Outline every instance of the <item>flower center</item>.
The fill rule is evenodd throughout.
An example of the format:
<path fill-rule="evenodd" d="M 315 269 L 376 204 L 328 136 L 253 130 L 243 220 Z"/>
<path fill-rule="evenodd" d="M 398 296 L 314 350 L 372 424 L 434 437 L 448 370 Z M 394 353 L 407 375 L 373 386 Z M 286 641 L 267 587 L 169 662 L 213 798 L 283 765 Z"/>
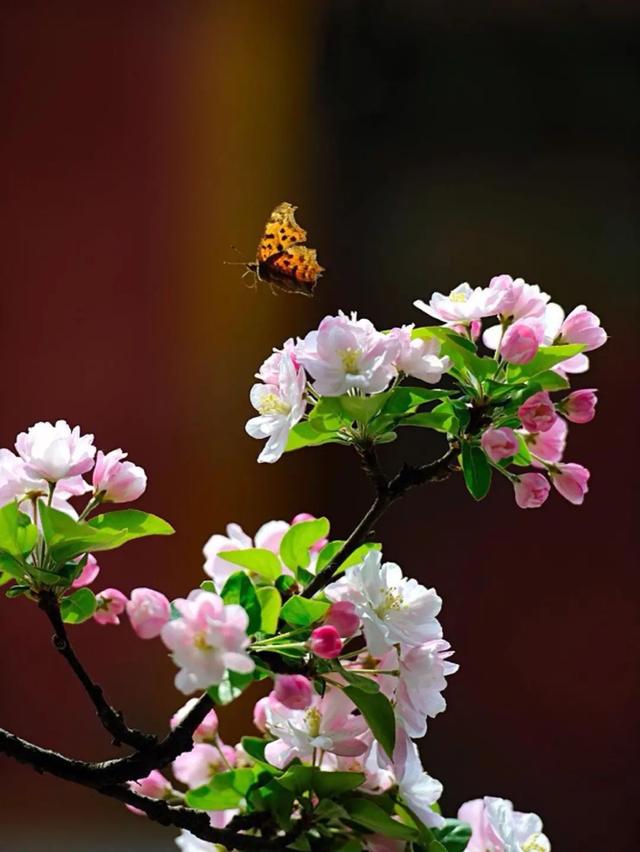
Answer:
<path fill-rule="evenodd" d="M 549 846 L 545 843 L 539 843 L 538 840 L 541 836 L 540 834 L 536 833 L 526 840 L 522 847 L 523 852 L 549 852 Z"/>
<path fill-rule="evenodd" d="M 467 295 L 462 292 L 454 293 L 450 294 L 449 298 L 451 302 L 458 303 L 465 303 L 468 299 Z"/>
<path fill-rule="evenodd" d="M 383 600 L 375 610 L 378 617 L 383 618 L 389 611 L 398 611 L 406 607 L 405 606 L 402 597 L 396 590 L 390 589 L 385 592 Z"/>
<path fill-rule="evenodd" d="M 308 731 L 308 735 L 312 738 L 318 737 L 320 732 L 321 715 L 318 709 L 312 707 L 305 713 L 305 720 Z"/>
<path fill-rule="evenodd" d="M 204 651 L 208 651 L 212 650 L 212 646 L 207 642 L 205 634 L 202 630 L 201 632 L 195 634 L 193 638 L 193 645 L 197 650 Z"/>
<path fill-rule="evenodd" d="M 358 365 L 358 360 L 359 352 L 357 349 L 347 348 L 349 349 L 339 351 L 339 355 L 346 373 L 355 374 L 359 372 Z"/>
<path fill-rule="evenodd" d="M 291 410 L 291 406 L 286 403 L 275 394 L 269 392 L 262 400 L 258 408 L 260 414 L 265 415 L 280 414 L 287 415 Z"/>

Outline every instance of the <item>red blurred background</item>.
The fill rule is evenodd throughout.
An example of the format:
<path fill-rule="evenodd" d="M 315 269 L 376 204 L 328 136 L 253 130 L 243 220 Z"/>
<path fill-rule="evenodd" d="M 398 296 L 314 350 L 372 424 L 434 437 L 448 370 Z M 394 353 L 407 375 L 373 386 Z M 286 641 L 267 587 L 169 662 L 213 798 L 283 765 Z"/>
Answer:
<path fill-rule="evenodd" d="M 624 2 L 484 3 L 356 2 L 94 2 L 1 2 L 0 9 L 3 174 L 0 327 L 4 380 L 0 446 L 12 446 L 15 434 L 38 419 L 66 418 L 95 433 L 99 448 L 122 447 L 149 472 L 150 486 L 140 505 L 171 520 L 178 532 L 171 540 L 143 541 L 102 557 L 102 583 L 124 589 L 151 584 L 176 597 L 201 582 L 202 542 L 234 520 L 251 532 L 263 521 L 306 511 L 331 516 L 337 537 L 346 534 L 369 500 L 353 459 L 331 446 L 286 457 L 274 467 L 254 464 L 259 445 L 243 433 L 252 373 L 273 346 L 316 325 L 325 313 L 356 309 L 381 326 L 420 320 L 411 301 L 466 280 L 479 284 L 504 271 L 538 283 L 568 308 L 584 301 L 600 314 L 612 337 L 580 384 L 602 388 L 598 419 L 572 431 L 568 457 L 592 467 L 592 492 L 580 511 L 554 496 L 540 512 L 520 512 L 502 482 L 481 505 L 472 504 L 458 479 L 412 494 L 379 525 L 386 555 L 444 595 L 444 625 L 461 667 L 446 693 L 450 709 L 432 723 L 422 749 L 429 771 L 445 782 L 444 808 L 452 814 L 463 800 L 485 794 L 509 796 L 520 809 L 539 811 L 556 850 L 637 850 L 635 817 L 638 713 L 636 482 L 631 427 L 637 415 L 638 199 L 638 5 Z M 71 755 L 99 759 L 113 754 L 74 680 L 50 646 L 48 626 L 28 602 L 2 600 L 1 609 L 0 726 Z M 1 852 L 108 850 L 173 849 L 172 833 L 127 814 L 119 805 L 0 759 Z M 74 630 L 78 650 L 112 699 L 135 725 L 161 732 L 181 699 L 172 687 L 174 670 L 160 644 L 136 641 L 128 627 L 103 629 L 93 623 Z M 250 259 L 267 213 L 284 199 L 295 203 L 327 270 L 314 301 L 251 292 L 224 260 L 234 260 L 233 243 Z M 387 450 L 388 463 L 433 456 L 440 445 L 413 434 Z M 223 714 L 223 737 L 232 742 L 244 731 L 236 710 Z"/>

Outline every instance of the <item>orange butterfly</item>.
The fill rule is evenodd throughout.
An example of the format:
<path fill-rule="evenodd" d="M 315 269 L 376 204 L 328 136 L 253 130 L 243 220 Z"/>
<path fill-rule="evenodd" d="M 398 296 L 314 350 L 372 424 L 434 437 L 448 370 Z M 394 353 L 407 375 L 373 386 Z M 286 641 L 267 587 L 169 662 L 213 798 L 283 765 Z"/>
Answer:
<path fill-rule="evenodd" d="M 256 281 L 262 281 L 283 292 L 311 296 L 318 280 L 324 270 L 317 262 L 316 251 L 304 245 L 307 235 L 305 230 L 298 225 L 294 215 L 296 207 L 287 202 L 283 202 L 274 209 L 265 227 L 265 232 L 258 245 L 256 262 L 246 264 L 248 270 L 254 273 Z"/>

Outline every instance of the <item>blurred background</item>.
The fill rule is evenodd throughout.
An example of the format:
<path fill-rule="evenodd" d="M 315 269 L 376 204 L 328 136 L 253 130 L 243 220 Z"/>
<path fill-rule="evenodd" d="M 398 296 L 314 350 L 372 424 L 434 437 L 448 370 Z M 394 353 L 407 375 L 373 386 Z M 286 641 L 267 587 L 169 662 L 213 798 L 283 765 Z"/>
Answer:
<path fill-rule="evenodd" d="M 540 812 L 555 850 L 637 850 L 637 474 L 631 446 L 637 413 L 637 351 L 640 211 L 638 187 L 640 7 L 630 1 L 441 3 L 398 0 L 171 2 L 5 2 L 1 8 L 2 159 L 0 344 L 4 371 L 0 447 L 35 420 L 64 418 L 95 434 L 99 448 L 122 447 L 149 472 L 150 485 L 140 505 L 169 519 L 178 531 L 172 539 L 137 542 L 104 557 L 97 587 L 152 585 L 175 597 L 202 581 L 202 544 L 232 520 L 251 533 L 264 521 L 307 511 L 331 516 L 336 537 L 346 534 L 369 503 L 368 486 L 346 452 L 332 446 L 288 456 L 272 467 L 254 463 L 261 446 L 243 433 L 252 374 L 274 345 L 314 327 L 325 314 L 354 308 L 382 327 L 421 319 L 411 301 L 467 280 L 479 286 L 500 272 L 538 283 L 568 309 L 583 302 L 600 314 L 611 338 L 579 385 L 602 388 L 596 422 L 572 428 L 567 456 L 592 468 L 592 490 L 582 510 L 553 495 L 539 512 L 520 512 L 506 483 L 498 482 L 485 502 L 475 506 L 457 479 L 410 494 L 378 527 L 388 557 L 439 591 L 445 600 L 443 623 L 461 668 L 447 689 L 448 711 L 431 723 L 422 747 L 427 769 L 445 782 L 444 810 L 453 815 L 462 801 L 486 794 L 510 797 L 520 809 Z M 48 625 L 28 602 L 0 600 L 0 725 L 48 747 L 93 760 L 114 754 L 76 682 L 50 646 Z M 131 816 L 120 805 L 0 759 L 0 850 L 66 852 L 173 849 L 173 833 Z M 162 732 L 181 699 L 172 687 L 174 669 L 160 644 L 136 640 L 127 625 L 107 629 L 92 623 L 74 630 L 77 649 L 114 704 L 137 726 Z M 269 210 L 283 199 L 294 203 L 327 272 L 312 301 L 245 287 L 231 243 L 250 261 Z M 440 450 L 439 441 L 412 434 L 386 450 L 387 463 L 430 458 Z M 248 725 L 235 710 L 222 715 L 222 737 L 233 743 Z"/>

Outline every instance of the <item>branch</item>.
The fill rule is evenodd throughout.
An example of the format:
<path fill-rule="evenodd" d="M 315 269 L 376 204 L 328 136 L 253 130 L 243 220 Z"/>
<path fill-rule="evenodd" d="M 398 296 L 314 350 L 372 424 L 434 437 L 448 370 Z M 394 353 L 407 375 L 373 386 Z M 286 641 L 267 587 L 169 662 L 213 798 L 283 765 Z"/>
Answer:
<path fill-rule="evenodd" d="M 124 720 L 122 712 L 117 711 L 105 700 L 102 688 L 92 680 L 73 650 L 62 619 L 57 598 L 51 591 L 44 590 L 39 593 L 38 605 L 47 616 L 54 630 L 53 642 L 54 646 L 68 663 L 89 697 L 103 726 L 113 737 L 112 743 L 117 746 L 123 743 L 139 750 L 145 750 L 157 744 L 157 738 L 127 726 Z"/>
<path fill-rule="evenodd" d="M 368 453 L 364 466 L 366 471 L 376 486 L 376 498 L 367 512 L 360 521 L 342 547 L 325 567 L 311 582 L 302 593 L 303 597 L 309 598 L 328 585 L 337 570 L 347 557 L 366 541 L 373 532 L 376 523 L 389 507 L 394 502 L 411 489 L 428 482 L 439 482 L 448 479 L 450 475 L 458 469 L 456 458 L 459 451 L 457 445 L 451 445 L 448 451 L 440 458 L 428 464 L 417 467 L 413 467 L 405 464 L 392 480 L 387 480 L 380 468 L 376 456 L 372 452 Z M 362 459 L 364 453 L 359 451 Z"/>

